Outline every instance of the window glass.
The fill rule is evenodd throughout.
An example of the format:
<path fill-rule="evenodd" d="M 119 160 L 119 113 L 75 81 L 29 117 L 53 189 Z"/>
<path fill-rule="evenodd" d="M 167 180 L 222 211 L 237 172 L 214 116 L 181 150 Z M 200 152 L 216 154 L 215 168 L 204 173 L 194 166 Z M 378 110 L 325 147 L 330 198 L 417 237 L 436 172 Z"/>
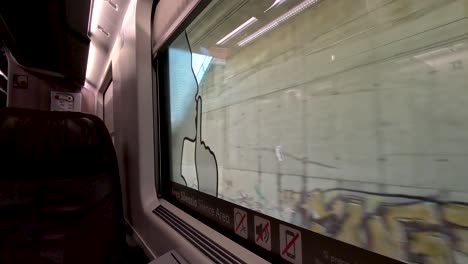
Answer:
<path fill-rule="evenodd" d="M 171 179 L 176 182 L 223 199 L 348 243 L 398 259 L 428 263 L 467 263 L 468 259 L 468 99 L 468 0 L 327 0 L 261 0 L 257 1 L 217 1 L 206 8 L 168 48 L 171 139 Z"/>

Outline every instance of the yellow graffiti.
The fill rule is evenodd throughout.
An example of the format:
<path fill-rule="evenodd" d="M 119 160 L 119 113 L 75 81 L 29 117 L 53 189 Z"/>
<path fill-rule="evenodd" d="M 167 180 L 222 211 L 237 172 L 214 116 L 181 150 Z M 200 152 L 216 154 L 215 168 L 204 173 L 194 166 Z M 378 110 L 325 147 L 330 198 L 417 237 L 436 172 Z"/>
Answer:
<path fill-rule="evenodd" d="M 358 246 L 362 246 L 364 244 L 359 232 L 360 232 L 359 226 L 361 222 L 363 212 L 361 204 L 349 203 L 346 211 L 349 216 L 347 218 L 343 224 L 341 230 L 336 236 L 336 238 L 342 241 Z"/>
<path fill-rule="evenodd" d="M 411 238 L 409 242 L 410 247 L 410 251 L 415 254 L 424 256 L 425 260 L 425 263 L 432 264 L 448 264 L 453 263 L 451 256 L 451 251 L 449 246 L 447 245 L 448 243 L 443 239 L 439 233 L 427 232 L 421 232 L 419 233 L 413 233 Z"/>
<path fill-rule="evenodd" d="M 327 209 L 324 200 L 323 193 L 319 192 L 313 192 L 309 197 L 307 203 L 305 207 L 308 211 L 313 217 L 315 219 L 322 219 L 327 217 L 331 215 L 336 215 L 334 216 L 340 217 L 344 214 L 345 208 L 345 202 L 340 199 L 335 199 L 331 204 L 331 210 Z"/>
<path fill-rule="evenodd" d="M 377 253 L 397 259 L 405 259 L 405 255 L 403 250 L 399 242 L 392 239 L 391 233 L 389 231 L 385 226 L 383 222 L 383 218 L 379 216 L 373 216 L 368 220 L 367 225 L 368 230 L 369 234 L 369 245 L 368 249 Z"/>
<path fill-rule="evenodd" d="M 455 245 L 457 250 L 467 255 L 468 255 L 468 230 L 464 229 L 456 229 L 452 231 L 455 237 Z"/>
<path fill-rule="evenodd" d="M 313 216 L 313 218 L 317 219 L 326 217 L 333 213 L 333 212 L 327 210 L 325 206 L 325 204 L 323 200 L 323 196 L 322 192 L 313 192 L 309 197 L 306 207 L 308 210 Z"/>
<path fill-rule="evenodd" d="M 437 224 L 438 220 L 436 216 L 436 213 L 432 205 L 428 203 L 419 203 L 415 204 L 405 205 L 400 205 L 388 207 L 388 210 L 385 216 L 388 221 L 421 221 L 425 223 L 432 224 Z"/>
<path fill-rule="evenodd" d="M 401 198 L 393 196 L 389 198 L 384 195 L 371 194 L 366 196 L 365 194 L 354 195 L 351 191 L 342 192 L 336 190 L 328 192 L 316 191 L 305 194 L 305 204 L 299 204 L 303 194 L 298 192 L 286 191 L 280 194 L 283 205 L 291 207 L 305 207 L 305 217 L 310 221 L 308 225 L 309 229 L 315 232 L 330 236 L 341 241 L 365 248 L 383 255 L 402 260 L 427 263 L 429 264 L 454 263 L 455 251 L 468 256 L 468 205 L 456 203 L 445 204 L 431 201 Z M 400 199 L 400 203 L 388 203 Z"/>
<path fill-rule="evenodd" d="M 448 204 L 444 206 L 443 211 L 443 216 L 444 220 L 450 223 L 455 224 L 461 226 L 468 227 L 468 207 L 467 205 L 455 204 Z"/>
<path fill-rule="evenodd" d="M 326 231 L 325 227 L 317 223 L 312 223 L 310 227 L 310 230 L 317 233 L 324 235 L 326 235 Z"/>

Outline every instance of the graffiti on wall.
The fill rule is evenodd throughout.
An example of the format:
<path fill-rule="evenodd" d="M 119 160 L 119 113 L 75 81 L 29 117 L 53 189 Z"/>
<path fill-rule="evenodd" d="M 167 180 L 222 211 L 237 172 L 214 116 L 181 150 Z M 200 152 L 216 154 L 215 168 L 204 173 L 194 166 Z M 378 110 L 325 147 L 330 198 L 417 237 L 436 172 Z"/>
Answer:
<path fill-rule="evenodd" d="M 444 263 L 468 263 L 468 204 L 456 202 L 441 202 L 434 199 L 396 195 L 386 195 L 337 189 L 324 191 L 319 190 L 307 192 L 304 200 L 302 193 L 285 190 L 280 193 L 281 208 L 295 208 L 290 220 L 297 221 L 297 216 L 303 220 L 301 225 L 313 231 L 390 257 L 415 263 L 439 264 Z"/>
<path fill-rule="evenodd" d="M 463 264 L 468 263 L 468 204 L 459 202 L 443 202 L 432 198 L 362 192 L 344 189 L 332 189 L 328 190 L 315 190 L 304 193 L 290 190 L 282 190 L 279 194 L 278 203 L 274 206 L 269 199 L 264 199 L 260 196 L 241 193 L 235 198 L 222 197 L 225 199 L 300 226 L 321 234 L 397 259 L 407 261 L 411 263 L 443 264 L 450 263 Z"/>

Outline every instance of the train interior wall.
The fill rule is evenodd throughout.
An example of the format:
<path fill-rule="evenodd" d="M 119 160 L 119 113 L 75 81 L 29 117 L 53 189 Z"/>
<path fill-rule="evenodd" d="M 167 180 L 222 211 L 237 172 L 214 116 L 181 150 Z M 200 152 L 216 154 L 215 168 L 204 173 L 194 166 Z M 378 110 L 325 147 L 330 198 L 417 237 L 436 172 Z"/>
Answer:
<path fill-rule="evenodd" d="M 95 100 L 96 92 L 73 83 L 67 81 L 61 76 L 48 72 L 25 68 L 17 63 L 14 57 L 8 52 L 6 52 L 8 63 L 8 86 L 7 107 L 27 108 L 47 111 L 51 109 L 51 92 L 56 92 L 73 93 L 75 101 L 79 106 L 80 111 L 88 113 L 95 113 Z"/>

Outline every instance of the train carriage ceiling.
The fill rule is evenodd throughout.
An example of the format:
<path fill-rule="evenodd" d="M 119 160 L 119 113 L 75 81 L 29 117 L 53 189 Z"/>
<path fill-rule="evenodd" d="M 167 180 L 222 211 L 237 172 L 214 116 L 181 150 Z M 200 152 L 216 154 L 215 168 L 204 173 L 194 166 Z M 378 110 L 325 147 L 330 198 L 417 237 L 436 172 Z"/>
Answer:
<path fill-rule="evenodd" d="M 121 26 L 131 0 L 94 0 L 91 24 L 89 28 L 89 34 L 91 39 L 90 50 L 88 61 L 88 67 L 86 75 L 86 86 L 90 86 L 98 89 L 104 75 L 105 75 L 103 68 L 106 68 L 109 62 L 111 52 L 116 40 L 120 34 Z"/>
<path fill-rule="evenodd" d="M 43 70 L 56 73 L 73 82 L 83 85 L 85 80 L 86 69 L 89 46 L 88 27 L 92 0 L 0 0 L 0 39 L 3 43 L 12 53 L 18 63 L 26 67 Z"/>

